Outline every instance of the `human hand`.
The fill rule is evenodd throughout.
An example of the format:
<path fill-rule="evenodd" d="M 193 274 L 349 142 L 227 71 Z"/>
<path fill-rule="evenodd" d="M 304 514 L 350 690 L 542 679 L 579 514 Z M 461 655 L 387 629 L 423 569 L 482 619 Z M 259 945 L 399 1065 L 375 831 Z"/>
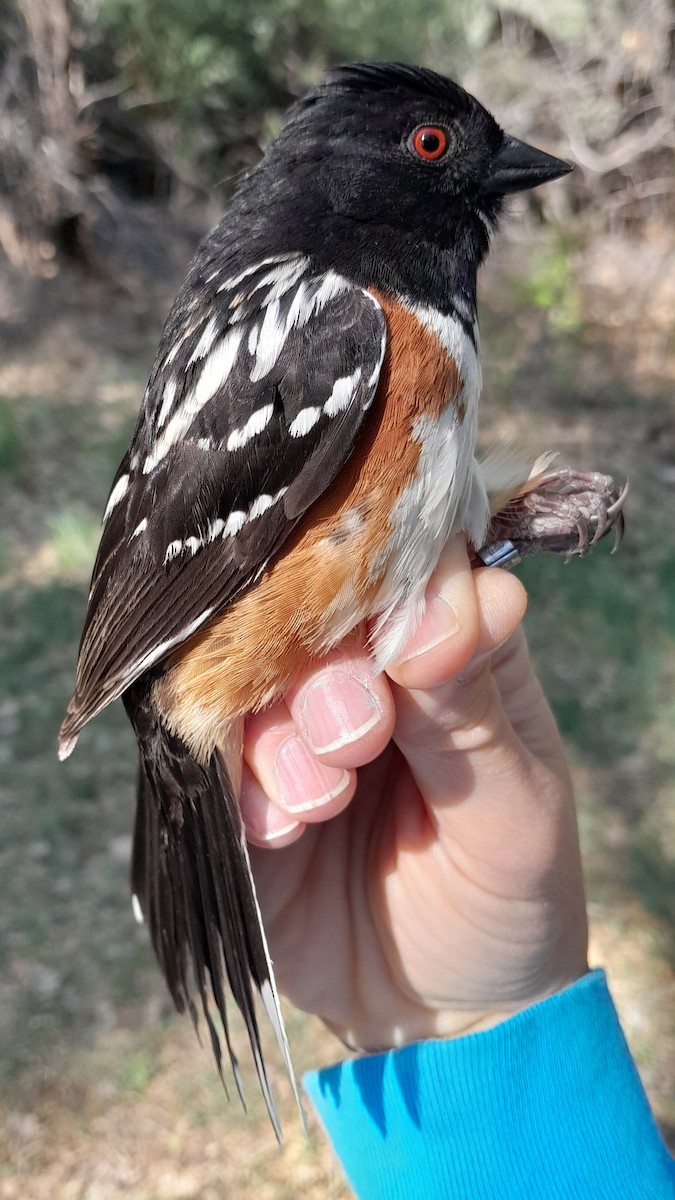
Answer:
<path fill-rule="evenodd" d="M 247 721 L 242 807 L 263 916 L 279 986 L 299 1008 L 315 1013 L 348 1045 L 374 1051 L 433 1036 L 455 1036 L 487 1027 L 580 977 L 586 971 L 587 927 L 573 795 L 558 731 L 531 667 L 521 622 L 526 605 L 525 591 L 514 576 L 491 567 L 471 571 L 465 545 L 455 541 L 446 548 L 427 592 L 427 613 L 403 660 L 377 678 L 362 643 L 351 641 L 297 683 L 281 703 Z M 314 755 L 310 746 L 330 747 Z"/>

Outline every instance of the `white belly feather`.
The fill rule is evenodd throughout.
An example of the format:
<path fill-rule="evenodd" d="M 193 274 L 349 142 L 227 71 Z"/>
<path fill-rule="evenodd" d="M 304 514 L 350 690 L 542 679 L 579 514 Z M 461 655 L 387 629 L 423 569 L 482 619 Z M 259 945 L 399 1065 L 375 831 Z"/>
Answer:
<path fill-rule="evenodd" d="M 481 470 L 474 457 L 481 375 L 477 352 L 459 320 L 411 302 L 408 306 L 421 323 L 433 331 L 456 362 L 462 384 L 461 393 L 438 420 L 421 415 L 412 434 L 421 444 L 419 467 L 415 480 L 402 493 L 392 514 L 394 530 L 389 547 L 389 562 L 376 603 L 378 618 L 372 639 L 376 663 L 380 670 L 398 657 L 419 624 L 424 608 L 425 589 L 447 538 L 466 531 L 473 544 L 480 546 L 486 533 L 489 516 L 488 500 Z"/>

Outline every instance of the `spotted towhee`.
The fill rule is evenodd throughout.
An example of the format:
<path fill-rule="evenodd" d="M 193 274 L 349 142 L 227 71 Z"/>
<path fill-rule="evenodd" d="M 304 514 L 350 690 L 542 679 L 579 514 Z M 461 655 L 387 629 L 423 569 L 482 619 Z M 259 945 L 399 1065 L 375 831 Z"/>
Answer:
<path fill-rule="evenodd" d="M 226 1017 L 225 979 L 245 1019 L 258 1075 L 275 1128 L 278 1122 L 261 1052 L 254 997 L 257 991 L 276 1031 L 291 1078 L 290 1059 L 238 809 L 244 715 L 277 699 L 295 676 L 369 618 L 374 655 L 381 669 L 400 654 L 421 616 L 426 586 L 447 537 L 464 532 L 487 561 L 503 560 L 537 545 L 576 551 L 621 522 L 621 501 L 606 478 L 551 470 L 546 458 L 529 474 L 503 460 L 486 473 L 474 457 L 480 380 L 475 281 L 506 194 L 535 186 L 568 173 L 568 165 L 504 133 L 488 112 L 459 86 L 428 70 L 393 64 L 364 64 L 337 69 L 295 106 L 285 127 L 238 189 L 223 221 L 201 245 L 167 321 L 129 451 L 120 465 L 109 497 L 81 643 L 76 689 L 61 730 L 61 757 L 69 755 L 85 722 L 121 695 L 138 739 L 141 759 L 132 870 L 135 912 L 148 923 L 158 959 L 177 1009 L 203 1012 L 220 1068 L 221 1046 L 210 1012 L 211 995 L 222 1020 L 227 1050 L 240 1085 Z"/>

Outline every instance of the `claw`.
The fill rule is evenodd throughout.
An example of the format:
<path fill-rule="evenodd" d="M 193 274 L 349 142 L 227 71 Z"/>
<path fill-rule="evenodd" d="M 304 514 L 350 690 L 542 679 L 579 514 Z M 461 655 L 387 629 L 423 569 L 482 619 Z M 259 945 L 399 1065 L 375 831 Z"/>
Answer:
<path fill-rule="evenodd" d="M 625 528 L 625 520 L 623 514 L 620 510 L 618 516 L 613 528 L 614 539 L 611 554 L 613 554 L 617 552 L 622 542 Z"/>
<path fill-rule="evenodd" d="M 625 501 L 630 489 L 630 481 L 627 479 L 618 497 L 607 510 L 607 515 L 610 520 L 613 520 L 613 531 L 614 539 L 611 553 L 613 554 L 617 552 L 622 542 L 625 529 L 625 519 L 622 511 Z"/>
<path fill-rule="evenodd" d="M 630 489 L 630 483 L 627 479 L 622 490 L 617 498 L 607 510 L 607 516 L 611 519 L 616 513 L 621 511 L 624 505 L 625 501 Z"/>
<path fill-rule="evenodd" d="M 600 509 L 597 518 L 597 525 L 590 543 L 591 546 L 595 545 L 604 535 L 607 530 L 608 524 L 607 510 Z"/>

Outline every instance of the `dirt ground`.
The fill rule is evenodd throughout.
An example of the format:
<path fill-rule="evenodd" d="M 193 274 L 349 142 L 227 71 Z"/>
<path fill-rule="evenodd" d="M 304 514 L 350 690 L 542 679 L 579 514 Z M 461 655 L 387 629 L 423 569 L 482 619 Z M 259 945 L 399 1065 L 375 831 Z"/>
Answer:
<path fill-rule="evenodd" d="M 208 1200 L 226 1197 L 349 1196 L 319 1130 L 303 1138 L 281 1070 L 275 1073 L 287 1138 L 281 1151 L 274 1142 L 251 1076 L 249 1116 L 225 1100 L 207 1052 L 199 1047 L 189 1026 L 173 1017 L 142 930 L 133 924 L 127 890 L 135 763 L 133 739 L 118 705 L 89 728 L 72 760 L 57 765 L 54 738 L 70 687 L 89 573 L 108 486 L 124 449 L 189 237 L 172 241 L 163 276 L 152 281 L 125 265 L 108 281 L 66 269 L 35 291 L 9 278 L 0 280 L 0 309 L 6 324 L 0 338 L 0 830 L 0 1200 L 114 1200 Z M 507 437 L 537 452 L 552 446 L 576 466 L 601 469 L 631 481 L 627 537 L 619 555 L 611 558 L 604 546 L 584 563 L 536 559 L 521 568 L 531 599 L 528 628 L 536 661 L 566 738 L 578 794 L 592 929 L 592 963 L 606 966 L 629 1041 L 662 1128 L 675 1147 L 675 624 L 675 544 L 672 531 L 675 461 L 672 385 L 675 378 L 675 246 L 656 228 L 638 244 L 610 235 L 584 251 L 532 230 L 499 247 L 483 282 L 484 443 Z M 340 1058 L 342 1049 L 315 1021 L 289 1012 L 291 1041 L 299 1070 Z"/>

